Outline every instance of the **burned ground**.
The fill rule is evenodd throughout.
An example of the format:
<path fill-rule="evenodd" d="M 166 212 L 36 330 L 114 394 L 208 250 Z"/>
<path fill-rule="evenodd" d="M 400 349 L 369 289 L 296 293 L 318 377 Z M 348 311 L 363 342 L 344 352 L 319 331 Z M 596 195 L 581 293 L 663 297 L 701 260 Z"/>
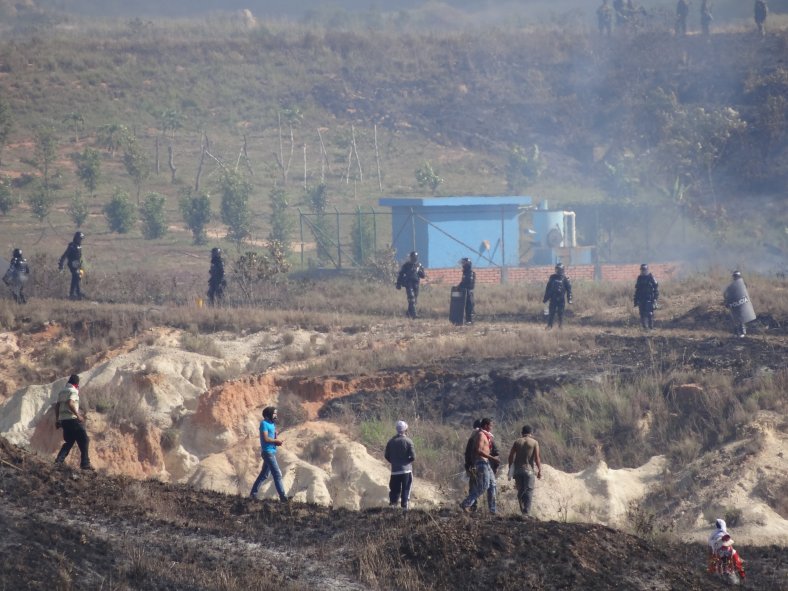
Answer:
<path fill-rule="evenodd" d="M 148 589 L 152 590 L 243 589 L 454 589 L 492 586 L 497 589 L 718 589 L 718 584 L 703 573 L 704 547 L 696 545 L 643 540 L 603 526 L 539 521 L 518 517 L 467 516 L 449 507 L 433 512 L 414 511 L 403 517 L 398 511 L 379 509 L 355 512 L 297 503 L 260 502 L 152 481 L 137 481 L 55 467 L 1 440 L 0 445 L 0 520 L 4 533 L 0 546 L 0 584 L 7 589 Z M 779 589 L 788 572 L 779 547 L 740 547 L 740 552 L 749 560 L 749 585 L 762 590 Z"/>

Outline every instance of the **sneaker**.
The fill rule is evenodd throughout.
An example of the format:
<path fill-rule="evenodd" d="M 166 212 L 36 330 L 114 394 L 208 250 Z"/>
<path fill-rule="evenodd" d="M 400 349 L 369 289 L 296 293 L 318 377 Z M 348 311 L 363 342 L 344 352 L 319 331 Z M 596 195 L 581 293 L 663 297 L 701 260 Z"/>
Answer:
<path fill-rule="evenodd" d="M 255 501 L 259 499 L 258 498 L 257 494 L 250 494 L 248 498 Z"/>
<path fill-rule="evenodd" d="M 82 470 L 89 471 L 95 471 L 95 469 L 92 465 L 88 464 L 80 467 Z"/>
<path fill-rule="evenodd" d="M 290 503 L 290 498 L 288 497 L 282 497 L 281 499 L 280 497 L 280 502 L 285 504 Z"/>

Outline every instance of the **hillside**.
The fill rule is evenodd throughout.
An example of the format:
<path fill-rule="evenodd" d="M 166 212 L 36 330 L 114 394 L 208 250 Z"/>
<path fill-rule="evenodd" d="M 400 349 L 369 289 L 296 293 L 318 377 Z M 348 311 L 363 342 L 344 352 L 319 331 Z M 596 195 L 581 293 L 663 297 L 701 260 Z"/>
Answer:
<path fill-rule="evenodd" d="M 154 589 L 292 590 L 313 588 L 332 589 L 454 589 L 493 584 L 497 589 L 631 589 L 678 588 L 696 591 L 718 589 L 718 583 L 701 574 L 705 551 L 701 545 L 651 543 L 599 526 L 503 518 L 467 518 L 450 509 L 430 514 L 415 510 L 404 518 L 398 511 L 370 510 L 358 513 L 297 503 L 286 505 L 254 501 L 184 487 L 79 473 L 45 464 L 0 439 L 0 520 L 5 534 L 0 542 L 0 581 L 6 588 L 23 589 L 79 588 Z M 778 589 L 787 574 L 780 547 L 738 546 L 751 565 L 748 583 L 761 590 Z"/>
<path fill-rule="evenodd" d="M 586 244 L 605 243 L 604 256 L 616 261 L 634 256 L 653 259 L 703 254 L 707 261 L 722 253 L 736 261 L 753 257 L 773 265 L 785 252 L 786 209 L 781 189 L 786 180 L 785 68 L 786 35 L 777 28 L 761 41 L 744 28 L 725 29 L 706 39 L 696 35 L 678 40 L 659 22 L 633 34 L 622 31 L 607 40 L 584 29 L 551 27 L 435 33 L 348 30 L 261 23 L 249 28 L 241 21 L 217 17 L 205 20 L 117 24 L 92 21 L 54 28 L 36 36 L 14 34 L 0 44 L 0 86 L 12 130 L 2 154 L 0 173 L 10 176 L 11 195 L 23 202 L 1 218 L 4 249 L 40 233 L 37 247 L 54 253 L 74 226 L 67 211 L 76 190 L 84 194 L 89 214 L 84 224 L 89 235 L 106 235 L 101 256 L 147 248 L 172 269 L 186 260 L 172 251 L 192 251 L 178 209 L 178 197 L 194 186 L 204 140 L 213 156 L 204 163 L 200 191 L 214 196 L 211 240 L 227 232 L 219 220 L 218 185 L 225 167 L 239 170 L 252 187 L 250 226 L 251 241 L 266 240 L 271 228 L 270 197 L 274 185 L 286 190 L 291 238 L 298 223 L 296 207 L 309 212 L 309 189 L 325 183 L 329 207 L 347 212 L 375 205 L 379 195 L 422 194 L 429 189 L 416 183 L 414 172 L 429 161 L 441 179 L 438 194 L 529 194 L 568 207 L 597 204 L 601 207 L 579 218 L 580 239 Z M 137 228 L 123 235 L 107 233 L 101 208 L 117 190 L 129 192 L 133 203 L 137 190 L 163 194 L 170 236 L 144 243 Z M 50 214 L 38 222 L 30 216 L 30 200 L 42 175 L 34 147 L 42 129 L 50 130 L 56 149 L 48 193 L 55 200 Z M 101 174 L 93 192 L 80 186 L 71 154 L 98 148 Z M 123 146 L 110 134 L 121 126 L 135 139 L 143 174 L 136 185 L 125 169 Z M 166 152 L 171 145 L 177 171 L 171 184 Z M 677 219 L 691 222 L 677 241 Z M 387 240 L 386 224 L 380 224 L 379 245 Z M 652 219 L 644 236 L 643 215 Z M 61 237 L 52 237 L 50 222 Z M 668 242 L 656 239 L 673 232 Z"/>

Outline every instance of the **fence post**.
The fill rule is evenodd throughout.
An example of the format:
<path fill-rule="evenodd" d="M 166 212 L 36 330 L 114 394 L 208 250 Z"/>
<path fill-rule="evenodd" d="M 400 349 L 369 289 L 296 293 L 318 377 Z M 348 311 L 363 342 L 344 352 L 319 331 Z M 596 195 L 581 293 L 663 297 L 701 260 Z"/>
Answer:
<path fill-rule="evenodd" d="M 303 221 L 303 215 L 299 207 L 297 209 L 299 216 L 300 243 L 300 248 L 301 270 L 305 269 L 304 268 L 304 244 Z"/>
<path fill-rule="evenodd" d="M 357 227 L 358 233 L 357 237 L 358 245 L 359 253 L 358 251 L 357 263 L 359 266 L 363 266 L 364 256 L 364 250 L 362 228 L 362 218 L 361 207 L 357 205 Z"/>
<path fill-rule="evenodd" d="M 378 249 L 377 244 L 377 234 L 376 217 L 376 213 L 374 209 L 375 208 L 371 208 L 372 213 L 373 225 L 373 252 L 377 252 Z"/>
<path fill-rule="evenodd" d="M 336 221 L 337 229 L 336 233 L 337 241 L 337 268 L 341 268 L 342 266 L 340 234 L 340 215 L 338 210 L 335 205 Z"/>

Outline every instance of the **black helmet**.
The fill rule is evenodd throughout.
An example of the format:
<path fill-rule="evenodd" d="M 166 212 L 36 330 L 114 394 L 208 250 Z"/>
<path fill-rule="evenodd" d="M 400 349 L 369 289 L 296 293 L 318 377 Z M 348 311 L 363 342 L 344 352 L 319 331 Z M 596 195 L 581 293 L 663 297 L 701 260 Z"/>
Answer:
<path fill-rule="evenodd" d="M 76 231 L 73 237 L 73 241 L 76 245 L 80 245 L 85 236 L 83 232 L 79 231 Z"/>
<path fill-rule="evenodd" d="M 221 248 L 217 247 L 214 247 L 211 251 L 211 257 L 215 259 L 215 258 L 219 258 L 221 256 L 222 252 Z"/>
<path fill-rule="evenodd" d="M 466 257 L 465 257 L 460 260 L 460 262 L 463 268 L 469 268 L 473 265 L 470 259 Z"/>
<path fill-rule="evenodd" d="M 644 264 L 646 263 L 640 265 L 640 271 L 643 273 L 647 273 L 649 270 L 648 264 Z"/>
<path fill-rule="evenodd" d="M 737 270 L 733 272 L 732 277 L 734 279 L 740 279 L 742 276 L 741 272 Z"/>
<path fill-rule="evenodd" d="M 419 256 L 417 251 L 411 251 L 409 255 L 409 258 L 411 262 L 417 262 Z"/>
<path fill-rule="evenodd" d="M 21 249 L 17 248 L 15 248 L 12 253 L 12 258 L 17 258 L 21 259 L 23 255 Z"/>
<path fill-rule="evenodd" d="M 564 267 L 563 263 L 560 263 L 560 262 L 556 264 L 555 269 L 555 270 L 557 274 L 562 275 L 564 274 Z"/>

